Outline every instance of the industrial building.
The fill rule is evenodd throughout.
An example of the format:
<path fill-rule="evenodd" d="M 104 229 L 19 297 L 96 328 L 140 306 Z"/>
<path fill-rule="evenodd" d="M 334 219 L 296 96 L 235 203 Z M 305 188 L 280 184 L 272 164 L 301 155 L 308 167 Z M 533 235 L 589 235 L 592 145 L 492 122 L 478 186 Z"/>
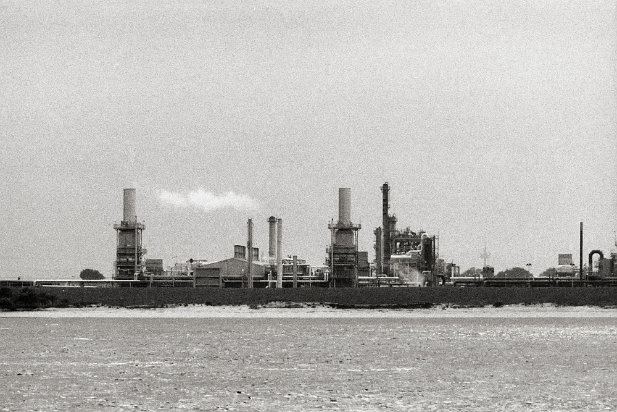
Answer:
<path fill-rule="evenodd" d="M 209 262 L 193 268 L 194 287 L 207 287 L 230 288 L 249 287 L 249 262 L 245 259 L 238 257 L 234 257 L 215 262 Z M 327 286 L 327 276 L 322 272 L 317 271 L 313 273 L 311 266 L 303 260 L 291 257 L 282 260 L 283 274 L 280 284 L 283 288 L 300 287 L 320 287 Z M 253 280 L 253 288 L 276 288 L 278 283 L 278 276 L 267 262 L 254 261 L 250 263 Z"/>
<path fill-rule="evenodd" d="M 390 188 L 387 182 L 382 185 L 382 226 L 375 229 L 375 249 L 374 272 L 369 262 L 368 252 L 358 250 L 358 233 L 362 226 L 351 221 L 351 188 L 339 188 L 338 221 L 329 223 L 330 239 L 324 267 L 313 267 L 295 255 L 283 256 L 282 219 L 271 215 L 267 220 L 269 237 L 267 258 L 261 257 L 259 248 L 253 245 L 253 220 L 247 219 L 247 245 L 235 245 L 232 257 L 220 261 L 192 260 L 177 264 L 170 270 L 165 272 L 162 259 L 144 259 L 147 250 L 143 247 L 144 223 L 138 221 L 136 210 L 136 189 L 128 188 L 123 190 L 123 217 L 120 223 L 113 226 L 116 231 L 116 257 L 111 281 L 51 280 L 34 281 L 34 285 L 115 286 L 139 287 L 156 286 L 178 286 L 232 288 L 354 287 L 365 286 L 420 286 L 453 285 L 451 278 L 459 278 L 460 269 L 453 263 L 446 264 L 439 256 L 439 239 L 422 230 L 398 229 L 396 216 L 390 213 Z M 536 286 L 566 285 L 573 286 L 596 285 L 617 285 L 617 253 L 612 253 L 608 259 L 599 249 L 589 252 L 589 264 L 585 270 L 580 264 L 578 278 L 571 254 L 560 254 L 555 277 L 538 279 L 473 278 L 456 284 L 468 286 L 511 286 L 515 285 Z M 581 222 L 581 255 L 583 250 L 583 235 Z"/>
<path fill-rule="evenodd" d="M 368 252 L 358 252 L 358 232 L 361 228 L 361 224 L 353 224 L 351 220 L 351 188 L 339 188 L 339 218 L 337 223 L 331 222 L 328 226 L 331 232 L 331 245 L 326 249 L 327 255 L 326 262 L 330 270 L 330 274 L 329 287 L 357 287 L 359 276 L 368 276 L 370 273 L 370 267 L 368 261 Z"/>
<path fill-rule="evenodd" d="M 123 204 L 123 218 L 120 224 L 115 224 L 114 228 L 117 232 L 116 260 L 114 264 L 113 286 L 178 286 L 234 288 L 242 287 L 251 288 L 270 288 L 328 286 L 328 272 L 321 269 L 314 271 L 306 261 L 295 256 L 283 258 L 282 235 L 282 219 L 272 216 L 267 220 L 269 225 L 269 242 L 268 259 L 264 262 L 260 256 L 260 248 L 253 246 L 253 220 L 248 218 L 247 227 L 247 245 L 234 245 L 233 257 L 215 262 L 191 259 L 185 263 L 176 263 L 169 271 L 165 271 L 162 259 L 143 259 L 146 252 L 142 242 L 142 235 L 145 225 L 137 221 L 136 210 L 136 189 L 124 189 Z"/>
<path fill-rule="evenodd" d="M 147 252 L 142 246 L 142 233 L 145 228 L 143 223 L 138 222 L 136 214 L 136 189 L 132 188 L 126 188 L 123 194 L 123 218 L 120 224 L 113 225 L 117 233 L 116 254 L 114 279 L 119 280 L 136 280 L 139 275 L 143 273 L 145 263 L 142 256 Z"/>
<path fill-rule="evenodd" d="M 313 268 L 304 260 L 292 255 L 283 256 L 283 232 L 282 219 L 274 216 L 268 217 L 268 254 L 266 258 L 261 257 L 259 248 L 253 245 L 253 220 L 247 219 L 247 245 L 234 245 L 233 257 L 213 262 L 191 260 L 177 265 L 171 271 L 164 271 L 162 259 L 143 259 L 146 252 L 142 241 L 145 225 L 136 218 L 136 190 L 132 188 L 123 189 L 123 220 L 114 226 L 117 237 L 113 279 L 116 286 L 180 286 L 232 288 L 348 287 L 371 286 L 426 286 L 435 285 L 496 286 L 554 282 L 570 281 L 573 286 L 577 268 L 580 274 L 576 280 L 582 284 L 616 282 L 617 253 L 605 258 L 601 250 L 592 250 L 589 255 L 589 264 L 586 269 L 574 267 L 571 254 L 560 254 L 555 279 L 495 279 L 481 276 L 462 280 L 458 266 L 453 263 L 446 264 L 439 256 L 439 238 L 422 230 L 397 229 L 397 216 L 390 213 L 390 185 L 386 182 L 381 186 L 382 198 L 381 220 L 383 225 L 375 229 L 375 249 L 374 272 L 369 262 L 368 252 L 358 250 L 358 237 L 361 226 L 351 221 L 351 188 L 338 188 L 338 222 L 331 221 L 328 225 L 331 240 L 326 252 L 325 267 Z M 581 254 L 582 250 L 582 227 L 581 223 Z"/>
<path fill-rule="evenodd" d="M 203 264 L 193 269 L 194 287 L 234 287 L 236 288 L 249 286 L 249 263 L 245 258 L 233 257 L 225 260 Z M 252 262 L 250 266 L 254 284 L 255 282 L 262 287 L 266 287 L 267 283 L 262 282 L 266 278 L 266 265 L 259 262 Z"/>
<path fill-rule="evenodd" d="M 374 230 L 375 238 L 375 250 L 376 254 L 375 265 L 378 277 L 382 281 L 389 280 L 390 284 L 401 284 L 419 286 L 437 284 L 444 284 L 447 277 L 443 261 L 439 259 L 438 246 L 438 237 L 429 235 L 422 230 L 415 232 L 408 227 L 402 230 L 397 230 L 397 217 L 389 213 L 389 198 L 390 188 L 387 182 L 382 185 L 382 226 Z"/>
<path fill-rule="evenodd" d="M 185 287 L 242 288 L 365 287 L 432 286 L 617 286 L 617 253 L 612 253 L 607 258 L 601 250 L 592 250 L 588 256 L 588 265 L 583 266 L 583 224 L 580 225 L 580 263 L 576 268 L 570 254 L 560 254 L 554 276 L 531 278 L 494 277 L 494 269 L 486 265 L 486 251 L 484 255 L 485 264 L 481 274 L 461 278 L 459 266 L 451 262 L 447 264 L 439 256 L 439 237 L 427 234 L 424 230 L 398 229 L 396 216 L 390 213 L 390 187 L 387 182 L 382 185 L 382 226 L 375 229 L 375 250 L 374 271 L 369 262 L 368 252 L 358 250 L 358 234 L 362 226 L 351 221 L 351 188 L 339 188 L 338 221 L 329 223 L 330 239 L 324 266 L 313 267 L 296 255 L 283 254 L 282 219 L 271 215 L 267 220 L 269 237 L 267 257 L 261 257 L 259 248 L 253 244 L 253 220 L 247 219 L 247 246 L 235 244 L 230 258 L 212 262 L 191 259 L 185 263 L 176 263 L 171 270 L 164 270 L 163 259 L 144 259 L 147 250 L 143 247 L 144 223 L 138 221 L 136 210 L 136 188 L 123 189 L 123 216 L 121 222 L 112 226 L 116 232 L 116 256 L 111 280 L 42 279 L 29 282 L 34 286 L 129 287 L 178 286 Z M 24 281 L 0 280 L 9 286 L 23 284 Z"/>

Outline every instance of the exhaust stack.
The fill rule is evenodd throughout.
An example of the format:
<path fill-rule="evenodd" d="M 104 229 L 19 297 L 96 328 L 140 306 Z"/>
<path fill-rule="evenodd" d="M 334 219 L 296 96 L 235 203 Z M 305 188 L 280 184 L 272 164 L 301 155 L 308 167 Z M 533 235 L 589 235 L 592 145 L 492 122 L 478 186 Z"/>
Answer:
<path fill-rule="evenodd" d="M 136 223 L 137 220 L 136 215 L 136 189 L 132 188 L 126 188 L 123 192 L 123 221 L 130 223 Z"/>
<path fill-rule="evenodd" d="M 382 217 L 381 250 L 382 260 L 381 258 L 382 273 L 389 274 L 389 267 L 391 252 L 391 244 L 390 240 L 391 226 L 391 219 L 389 213 L 389 186 L 387 182 L 385 182 L 382 187 Z"/>
<path fill-rule="evenodd" d="M 351 224 L 351 188 L 339 188 L 339 224 L 342 225 L 347 226 Z"/>
<path fill-rule="evenodd" d="M 253 288 L 253 259 L 254 255 L 253 244 L 253 221 L 249 218 L 247 223 L 248 229 L 248 240 L 247 244 L 248 254 L 248 288 Z"/>
<path fill-rule="evenodd" d="M 277 257 L 277 229 L 276 231 L 277 220 L 274 216 L 270 216 L 270 217 L 267 221 L 269 224 L 269 251 L 268 249 L 269 264 L 271 265 L 275 264 Z"/>
<path fill-rule="evenodd" d="M 580 237 L 579 264 L 579 276 L 580 280 L 584 280 L 583 259 L 583 222 L 580 222 Z"/>
<path fill-rule="evenodd" d="M 277 281 L 276 288 L 282 288 L 283 286 L 282 279 L 283 281 L 283 275 L 282 252 L 282 220 L 280 217 L 277 221 L 277 253 L 276 257 L 277 263 Z"/>

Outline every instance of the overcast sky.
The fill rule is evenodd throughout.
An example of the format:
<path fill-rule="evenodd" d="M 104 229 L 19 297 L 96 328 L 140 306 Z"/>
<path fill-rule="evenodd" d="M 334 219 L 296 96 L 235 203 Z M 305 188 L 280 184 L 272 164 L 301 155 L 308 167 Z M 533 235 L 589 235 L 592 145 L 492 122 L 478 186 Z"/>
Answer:
<path fill-rule="evenodd" d="M 352 221 L 362 224 L 359 247 L 373 257 L 374 228 L 381 225 L 381 185 L 387 180 L 391 186 L 391 209 L 400 225 L 440 235 L 440 256 L 465 268 L 483 265 L 479 256 L 485 243 L 497 270 L 531 263 L 536 274 L 557 263 L 557 253 L 572 253 L 578 262 L 578 222 L 585 221 L 586 251 L 613 249 L 617 215 L 616 55 L 617 23 L 615 1 L 296 1 L 151 1 L 45 2 L 0 1 L 0 137 L 2 142 L 0 217 L 0 278 L 77 277 L 84 267 L 97 269 L 110 277 L 115 256 L 115 232 L 112 225 L 122 219 L 122 188 L 136 187 L 138 219 L 145 221 L 144 242 L 148 258 L 163 258 L 166 265 L 191 258 L 216 260 L 233 256 L 233 244 L 246 244 L 246 218 L 254 218 L 256 245 L 267 252 L 267 219 L 271 214 L 283 218 L 284 255 L 296 254 L 316 265 L 323 263 L 329 238 L 327 223 L 338 215 L 338 187 L 352 188 Z"/>

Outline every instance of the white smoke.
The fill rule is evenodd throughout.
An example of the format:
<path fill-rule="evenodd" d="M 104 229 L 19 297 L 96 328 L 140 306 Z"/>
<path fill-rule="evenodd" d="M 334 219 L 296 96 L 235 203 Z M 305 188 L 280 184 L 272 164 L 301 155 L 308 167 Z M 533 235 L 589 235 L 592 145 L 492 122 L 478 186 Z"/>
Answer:
<path fill-rule="evenodd" d="M 218 195 L 204 190 L 203 187 L 185 194 L 170 192 L 163 190 L 159 193 L 159 198 L 163 204 L 183 208 L 194 207 L 207 212 L 213 211 L 219 209 L 232 208 L 238 210 L 254 210 L 258 209 L 258 204 L 256 200 L 246 195 L 241 194 L 237 194 L 231 191 Z"/>

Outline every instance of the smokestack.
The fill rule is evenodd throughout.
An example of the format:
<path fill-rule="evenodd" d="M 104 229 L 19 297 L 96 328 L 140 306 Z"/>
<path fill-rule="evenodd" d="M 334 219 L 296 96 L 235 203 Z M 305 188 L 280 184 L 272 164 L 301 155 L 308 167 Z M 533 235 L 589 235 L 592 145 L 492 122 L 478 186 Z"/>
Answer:
<path fill-rule="evenodd" d="M 580 245 L 579 266 L 579 274 L 580 280 L 583 280 L 583 222 L 580 222 Z"/>
<path fill-rule="evenodd" d="M 136 189 L 132 188 L 124 188 L 123 205 L 123 221 L 130 223 L 136 223 Z"/>
<path fill-rule="evenodd" d="M 385 182 L 382 187 L 382 192 L 383 196 L 382 203 L 382 241 L 381 245 L 382 253 L 382 273 L 389 274 L 389 265 L 391 252 L 390 235 L 391 224 L 389 216 L 389 186 L 387 182 Z"/>
<path fill-rule="evenodd" d="M 346 226 L 351 224 L 351 188 L 339 188 L 339 224 L 346 225 Z"/>
<path fill-rule="evenodd" d="M 293 258 L 293 288 L 297 288 L 298 282 L 298 260 L 296 255 L 294 255 Z"/>
<path fill-rule="evenodd" d="M 379 227 L 374 230 L 375 238 L 375 254 L 376 258 L 375 260 L 376 264 L 376 268 L 377 274 L 383 273 L 382 266 L 382 229 L 383 228 Z"/>
<path fill-rule="evenodd" d="M 280 217 L 277 221 L 277 252 L 276 256 L 277 266 L 277 288 L 282 288 L 283 265 L 282 264 L 282 220 Z"/>
<path fill-rule="evenodd" d="M 268 249 L 269 257 L 269 262 L 272 266 L 276 260 L 277 256 L 277 240 L 276 227 L 277 219 L 272 215 L 267 221 L 269 224 L 269 251 Z"/>
<path fill-rule="evenodd" d="M 252 268 L 253 264 L 253 224 L 252 219 L 248 218 L 248 240 L 247 244 L 248 254 L 248 288 L 253 288 L 253 272 Z"/>

